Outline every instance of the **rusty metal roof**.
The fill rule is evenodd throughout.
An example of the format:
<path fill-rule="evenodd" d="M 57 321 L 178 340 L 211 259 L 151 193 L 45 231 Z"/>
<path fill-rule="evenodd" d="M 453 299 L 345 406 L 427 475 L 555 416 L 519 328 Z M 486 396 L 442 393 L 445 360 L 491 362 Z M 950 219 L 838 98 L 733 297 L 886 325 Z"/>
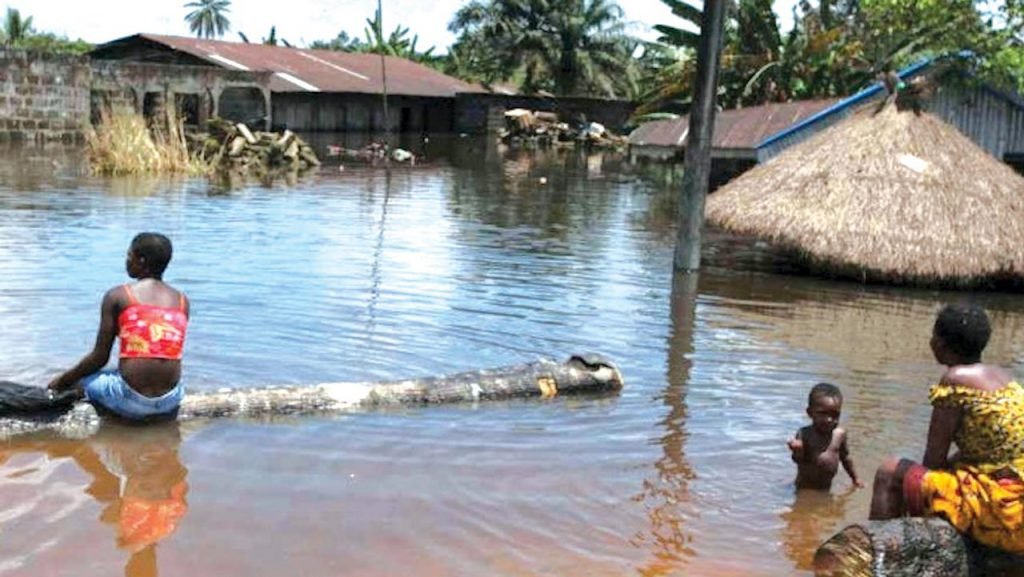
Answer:
<path fill-rule="evenodd" d="M 380 56 L 375 54 L 361 54 L 266 45 L 149 34 L 139 34 L 110 42 L 97 48 L 99 52 L 113 45 L 121 46 L 144 41 L 161 45 L 171 50 L 188 54 L 216 66 L 232 70 L 264 71 L 274 73 L 269 87 L 274 92 L 308 92 L 380 94 L 383 90 Z M 386 60 L 387 90 L 389 94 L 404 96 L 451 97 L 460 92 L 485 92 L 482 88 L 447 75 L 421 64 L 401 58 L 388 56 Z"/>
<path fill-rule="evenodd" d="M 713 149 L 731 149 L 756 150 L 764 140 L 837 103 L 840 99 L 823 99 L 780 103 L 774 103 L 739 109 L 721 111 L 716 114 L 712 145 Z M 689 116 L 683 116 L 676 119 L 650 122 L 641 125 L 630 134 L 630 143 L 635 146 L 681 147 L 685 145 L 689 126 Z"/>

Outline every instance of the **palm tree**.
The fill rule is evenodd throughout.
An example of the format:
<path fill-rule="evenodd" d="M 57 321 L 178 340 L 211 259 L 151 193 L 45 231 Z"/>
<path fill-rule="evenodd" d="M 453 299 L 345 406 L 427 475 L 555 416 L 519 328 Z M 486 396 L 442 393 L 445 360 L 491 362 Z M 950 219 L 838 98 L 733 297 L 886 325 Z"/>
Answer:
<path fill-rule="evenodd" d="M 336 38 L 329 41 L 315 41 L 309 47 L 316 49 L 324 49 L 341 51 L 345 52 L 383 54 L 429 64 L 433 63 L 436 58 L 433 54 L 434 46 L 424 51 L 420 51 L 418 47 L 418 35 L 409 36 L 410 28 L 399 25 L 388 35 L 384 35 L 381 26 L 381 15 L 379 11 L 375 11 L 373 18 L 367 18 L 364 30 L 364 38 L 351 37 L 344 31 L 338 34 Z"/>
<path fill-rule="evenodd" d="M 276 31 L 276 26 L 272 26 L 272 27 L 268 36 L 262 39 L 262 43 L 265 45 L 275 46 L 282 45 L 286 47 L 293 47 L 286 39 L 282 38 L 278 38 Z"/>
<path fill-rule="evenodd" d="M 18 10 L 13 8 L 8 8 L 4 19 L 2 32 L 4 41 L 7 45 L 12 46 L 18 45 L 34 32 L 32 25 L 32 17 L 23 18 Z"/>
<path fill-rule="evenodd" d="M 601 94 L 608 96 L 627 93 L 629 85 L 635 77 L 632 56 L 635 43 L 626 35 L 622 9 L 612 0 L 474 0 L 459 10 L 448 28 L 460 36 L 455 48 L 483 50 L 493 56 L 480 59 L 481 64 L 490 68 L 480 75 L 495 80 L 517 80 L 525 91 L 551 90 L 560 95 Z"/>
<path fill-rule="evenodd" d="M 662 0 L 663 4 L 669 7 L 674 15 L 682 19 L 698 30 L 694 31 L 665 24 L 656 24 L 653 28 L 660 33 L 658 42 L 678 48 L 688 48 L 695 51 L 699 42 L 701 28 L 703 20 L 702 8 L 681 0 Z"/>
<path fill-rule="evenodd" d="M 230 0 L 194 0 L 184 6 L 193 10 L 185 16 L 185 20 L 189 25 L 190 31 L 195 33 L 197 37 L 209 38 L 220 37 L 230 29 L 230 22 L 224 14 L 229 12 Z"/>

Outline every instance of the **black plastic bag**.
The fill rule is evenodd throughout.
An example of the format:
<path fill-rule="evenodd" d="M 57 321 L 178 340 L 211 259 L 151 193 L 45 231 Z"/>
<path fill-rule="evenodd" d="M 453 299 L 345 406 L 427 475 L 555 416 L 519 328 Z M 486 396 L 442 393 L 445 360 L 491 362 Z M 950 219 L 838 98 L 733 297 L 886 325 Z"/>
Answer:
<path fill-rule="evenodd" d="M 46 388 L 26 385 L 5 381 L 0 381 L 0 416 L 21 415 L 30 415 L 59 412 L 64 412 L 70 409 L 73 403 L 81 398 L 81 394 L 73 390 L 53 394 Z"/>

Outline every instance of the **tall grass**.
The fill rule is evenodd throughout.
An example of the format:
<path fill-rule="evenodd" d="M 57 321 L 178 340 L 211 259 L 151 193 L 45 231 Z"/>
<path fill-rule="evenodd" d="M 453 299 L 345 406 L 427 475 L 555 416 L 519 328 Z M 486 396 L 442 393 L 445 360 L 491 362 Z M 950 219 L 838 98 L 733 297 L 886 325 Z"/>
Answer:
<path fill-rule="evenodd" d="M 86 141 L 91 168 L 96 174 L 111 175 L 165 174 L 209 175 L 213 170 L 212 164 L 191 153 L 188 148 L 182 123 L 169 108 L 165 123 L 158 122 L 152 129 L 142 114 L 125 107 L 102 111 L 100 123 L 86 131 Z"/>

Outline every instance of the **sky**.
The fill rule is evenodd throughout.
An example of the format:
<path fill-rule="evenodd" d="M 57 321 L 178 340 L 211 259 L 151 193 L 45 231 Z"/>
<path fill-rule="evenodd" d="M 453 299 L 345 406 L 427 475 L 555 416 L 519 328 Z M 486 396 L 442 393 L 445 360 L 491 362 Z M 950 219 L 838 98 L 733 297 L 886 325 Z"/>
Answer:
<path fill-rule="evenodd" d="M 145 2 L 133 0 L 23 0 L 7 3 L 7 7 L 18 8 L 23 16 L 32 16 L 35 29 L 100 43 L 141 32 L 190 36 L 184 17 L 190 11 L 184 7 L 185 0 L 160 0 Z M 244 33 L 255 42 L 268 35 L 271 27 L 276 26 L 277 36 L 297 46 L 304 46 L 314 41 L 334 38 L 342 30 L 361 37 L 366 18 L 371 17 L 376 9 L 375 0 L 233 0 L 228 15 L 232 28 L 222 39 L 238 41 L 237 30 Z M 400 23 L 419 36 L 418 48 L 424 49 L 435 45 L 437 53 L 443 53 L 455 38 L 446 28 L 453 14 L 469 0 L 383 0 L 384 28 L 387 33 Z M 650 25 L 678 21 L 660 0 L 619 0 L 634 35 L 648 39 L 654 38 Z M 792 25 L 791 10 L 796 0 L 774 0 L 775 9 L 785 29 Z"/>

